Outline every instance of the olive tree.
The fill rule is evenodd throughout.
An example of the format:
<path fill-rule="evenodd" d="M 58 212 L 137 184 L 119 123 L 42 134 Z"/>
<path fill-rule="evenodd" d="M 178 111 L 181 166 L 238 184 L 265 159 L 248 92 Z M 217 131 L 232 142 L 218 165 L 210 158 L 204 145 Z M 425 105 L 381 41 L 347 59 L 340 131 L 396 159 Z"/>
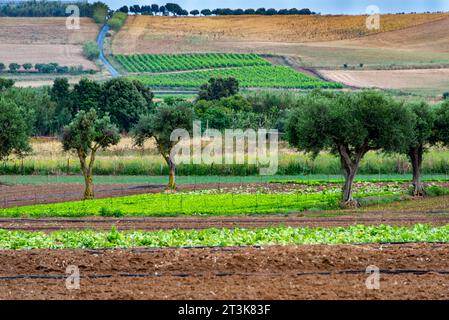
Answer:
<path fill-rule="evenodd" d="M 85 185 L 84 200 L 91 199 L 94 197 L 92 176 L 95 159 L 97 151 L 101 148 L 106 148 L 112 145 L 116 145 L 120 141 L 120 136 L 118 128 L 112 124 L 108 115 L 98 119 L 96 111 L 92 109 L 88 112 L 81 110 L 75 117 L 69 125 L 64 128 L 62 138 L 62 142 L 64 151 L 75 151 L 80 161 L 81 170 L 85 181 Z"/>
<path fill-rule="evenodd" d="M 0 97 L 0 160 L 6 160 L 11 154 L 15 154 L 21 156 L 32 150 L 29 143 L 29 137 L 31 134 L 31 128 L 24 114 L 23 110 L 20 109 L 19 106 L 12 101 Z"/>
<path fill-rule="evenodd" d="M 358 93 L 332 93 L 314 92 L 300 99 L 297 106 L 291 111 L 286 126 L 286 133 L 287 139 L 291 145 L 316 156 L 323 150 L 328 150 L 340 158 L 342 173 L 345 179 L 342 201 L 342 206 L 354 206 L 359 204 L 353 199 L 353 182 L 359 168 L 361 161 L 368 151 L 381 150 L 387 152 L 398 152 L 404 150 L 411 131 L 411 122 L 412 116 L 402 104 L 396 102 L 380 93 L 372 91 L 365 91 Z"/>
<path fill-rule="evenodd" d="M 434 127 L 435 138 L 434 136 L 435 142 L 441 143 L 443 146 L 448 147 L 449 145 L 449 101 L 445 101 L 444 103 L 439 106 L 436 110 L 435 129 Z"/>
<path fill-rule="evenodd" d="M 190 133 L 192 131 L 193 121 L 193 109 L 191 105 L 186 103 L 175 105 L 170 105 L 162 104 L 156 107 L 154 111 L 149 115 L 142 116 L 133 131 L 135 145 L 142 146 L 147 139 L 154 138 L 156 142 L 159 152 L 166 162 L 169 168 L 169 180 L 167 188 L 170 190 L 176 189 L 175 176 L 176 165 L 172 151 L 173 149 L 179 141 L 172 141 L 171 136 L 173 131 L 177 129 L 183 129 Z"/>
<path fill-rule="evenodd" d="M 418 103 L 407 103 L 406 105 L 413 115 L 412 130 L 409 140 L 408 148 L 407 148 L 406 153 L 409 158 L 410 159 L 413 171 L 413 178 L 414 196 L 425 196 L 425 191 L 424 186 L 421 180 L 421 172 L 423 157 L 427 147 L 432 144 L 435 140 L 434 132 L 435 128 L 436 115 L 434 111 L 427 103 L 423 102 Z"/>

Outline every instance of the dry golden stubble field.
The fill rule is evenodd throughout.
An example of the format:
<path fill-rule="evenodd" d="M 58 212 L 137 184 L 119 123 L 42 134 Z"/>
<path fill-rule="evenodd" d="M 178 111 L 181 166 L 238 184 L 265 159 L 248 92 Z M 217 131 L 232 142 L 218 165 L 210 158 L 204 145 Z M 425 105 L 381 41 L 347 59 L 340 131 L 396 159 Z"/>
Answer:
<path fill-rule="evenodd" d="M 91 18 L 80 18 L 80 30 L 68 30 L 66 27 L 66 18 L 6 18 L 2 17 L 0 20 L 0 62 L 7 64 L 14 62 L 21 64 L 26 63 L 46 63 L 55 62 L 64 66 L 82 65 L 86 69 L 97 69 L 96 65 L 82 56 L 82 44 L 89 40 L 95 40 L 98 33 L 99 27 Z"/>

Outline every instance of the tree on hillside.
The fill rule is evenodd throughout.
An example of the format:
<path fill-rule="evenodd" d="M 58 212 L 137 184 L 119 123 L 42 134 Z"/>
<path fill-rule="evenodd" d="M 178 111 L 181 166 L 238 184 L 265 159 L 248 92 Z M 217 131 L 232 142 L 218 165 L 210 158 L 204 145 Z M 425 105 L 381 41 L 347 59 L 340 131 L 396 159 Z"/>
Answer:
<path fill-rule="evenodd" d="M 183 10 L 181 6 L 175 3 L 167 3 L 165 6 L 166 10 L 176 16 L 181 14 Z"/>
<path fill-rule="evenodd" d="M 99 108 L 103 113 L 107 113 L 110 115 L 111 119 L 121 130 L 128 131 L 138 122 L 140 116 L 149 112 L 151 103 L 149 103 L 148 96 L 144 97 L 135 84 L 135 82 L 125 78 L 118 78 L 107 81 L 101 88 Z"/>
<path fill-rule="evenodd" d="M 29 137 L 31 133 L 31 128 L 22 110 L 12 101 L 0 98 L 0 160 L 6 160 L 11 154 L 15 154 L 21 156 L 32 150 L 29 142 Z"/>
<path fill-rule="evenodd" d="M 142 147 L 146 139 L 154 138 L 158 147 L 160 153 L 166 162 L 169 168 L 169 180 L 167 188 L 173 191 L 176 187 L 175 177 L 176 165 L 172 151 L 179 141 L 171 141 L 171 135 L 174 130 L 179 129 L 183 129 L 190 133 L 192 132 L 193 118 L 193 111 L 191 105 L 186 103 L 175 105 L 168 105 L 162 104 L 157 107 L 152 114 L 141 117 L 133 132 L 135 144 Z"/>
<path fill-rule="evenodd" d="M 341 166 L 345 181 L 342 200 L 342 206 L 354 206 L 359 204 L 353 199 L 353 182 L 359 168 L 360 162 L 368 151 L 381 150 L 385 152 L 395 152 L 404 151 L 411 132 L 412 115 L 405 107 L 380 93 L 369 91 L 354 94 L 348 93 L 330 93 L 314 92 L 300 99 L 297 107 L 292 110 L 286 126 L 286 134 L 288 142 L 299 149 L 317 156 L 320 151 L 327 150 L 340 157 Z"/>
<path fill-rule="evenodd" d="M 201 14 L 204 16 L 208 16 L 212 15 L 212 13 L 210 9 L 203 9 L 202 11 L 201 9 Z"/>
<path fill-rule="evenodd" d="M 30 63 L 25 63 L 22 65 L 24 69 L 28 71 L 32 69 L 33 67 L 34 66 Z"/>
<path fill-rule="evenodd" d="M 194 16 L 196 16 L 200 14 L 199 10 L 195 10 L 197 9 L 190 11 L 190 14 Z"/>
<path fill-rule="evenodd" d="M 155 14 L 155 16 L 158 12 L 159 14 L 159 5 L 157 4 L 152 4 L 151 7 L 151 12 Z"/>
<path fill-rule="evenodd" d="M 0 73 L 4 71 L 6 67 L 4 63 L 0 63 Z"/>
<path fill-rule="evenodd" d="M 245 15 L 252 15 L 256 14 L 256 11 L 253 9 L 246 9 L 244 12 Z"/>
<path fill-rule="evenodd" d="M 421 178 L 421 172 L 423 157 L 427 146 L 435 140 L 434 134 L 436 117 L 434 110 L 425 102 L 419 103 L 409 103 L 405 106 L 413 113 L 414 117 L 412 124 L 412 131 L 410 136 L 408 136 L 409 140 L 408 146 L 406 153 L 411 162 L 413 171 L 413 176 L 414 196 L 425 196 L 425 190 Z"/>
<path fill-rule="evenodd" d="M 20 65 L 16 63 L 10 63 L 9 66 L 9 70 L 11 73 L 15 73 L 20 69 Z"/>
<path fill-rule="evenodd" d="M 224 78 L 210 78 L 208 82 L 200 87 L 200 90 L 198 94 L 198 100 L 208 100 L 206 101 L 215 100 L 219 100 L 219 99 L 235 95 L 239 92 L 239 84 L 238 80 L 232 77 L 222 79 Z"/>
<path fill-rule="evenodd" d="M 134 5 L 129 8 L 130 12 L 136 14 L 141 13 L 141 9 L 140 5 Z"/>
<path fill-rule="evenodd" d="M 122 12 L 127 14 L 129 13 L 129 9 L 128 6 L 125 5 L 118 9 L 119 12 Z"/>
<path fill-rule="evenodd" d="M 89 112 L 80 111 L 69 125 L 64 128 L 62 138 L 62 142 L 64 151 L 75 151 L 80 161 L 81 169 L 85 182 L 84 200 L 91 199 L 94 197 L 93 186 L 93 170 L 95 161 L 96 153 L 100 148 L 106 148 L 110 146 L 115 145 L 119 142 L 120 138 L 118 128 L 112 124 L 110 119 L 107 115 L 102 118 L 98 118 L 95 110 L 91 109 Z"/>

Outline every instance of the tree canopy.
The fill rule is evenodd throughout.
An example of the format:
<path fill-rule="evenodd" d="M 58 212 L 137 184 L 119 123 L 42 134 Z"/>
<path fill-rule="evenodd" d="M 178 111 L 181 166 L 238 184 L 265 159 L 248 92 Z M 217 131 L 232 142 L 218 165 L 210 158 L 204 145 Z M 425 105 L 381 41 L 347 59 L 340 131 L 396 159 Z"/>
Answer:
<path fill-rule="evenodd" d="M 12 101 L 0 97 L 0 160 L 6 160 L 12 153 L 20 156 L 32 150 L 29 142 L 29 137 L 31 134 L 31 129 L 26 117 L 24 117 L 24 112 Z"/>
<path fill-rule="evenodd" d="M 116 145 L 120 139 L 120 135 L 117 127 L 111 123 L 111 120 L 108 115 L 98 119 L 97 112 L 93 109 L 87 112 L 83 110 L 78 113 L 69 125 L 64 128 L 62 138 L 63 149 L 66 151 L 74 151 L 79 158 L 82 172 L 85 180 L 85 188 L 84 199 L 90 199 L 94 197 L 92 185 L 92 178 L 96 152 L 101 148 L 106 148 L 112 145 Z M 91 159 L 87 160 L 88 156 Z"/>
<path fill-rule="evenodd" d="M 316 156 L 321 150 L 327 150 L 340 157 L 344 177 L 346 182 L 343 191 L 343 203 L 353 206 L 352 184 L 361 160 L 368 151 L 379 150 L 386 152 L 404 152 L 407 147 L 408 137 L 412 135 L 411 128 L 412 116 L 406 107 L 381 93 L 372 91 L 366 91 L 358 93 L 338 93 L 314 92 L 300 99 L 297 107 L 292 112 L 286 126 L 287 139 L 291 145 Z"/>
<path fill-rule="evenodd" d="M 137 146 L 142 146 L 147 139 L 154 138 L 157 144 L 160 153 L 169 166 L 170 171 L 168 188 L 172 190 L 176 188 L 175 177 L 175 171 L 176 165 L 172 153 L 172 148 L 180 141 L 172 141 L 171 136 L 173 131 L 177 129 L 183 129 L 190 133 L 192 131 L 193 121 L 193 110 L 191 104 L 187 103 L 180 103 L 182 104 L 169 105 L 163 104 L 158 106 L 151 114 L 141 117 L 134 130 L 133 131 L 134 140 Z"/>

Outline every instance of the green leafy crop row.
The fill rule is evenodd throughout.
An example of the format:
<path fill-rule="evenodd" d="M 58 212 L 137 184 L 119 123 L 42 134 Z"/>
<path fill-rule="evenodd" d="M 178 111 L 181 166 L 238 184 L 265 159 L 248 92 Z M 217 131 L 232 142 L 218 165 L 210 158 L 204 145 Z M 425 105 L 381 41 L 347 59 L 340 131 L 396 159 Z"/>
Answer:
<path fill-rule="evenodd" d="M 449 226 L 436 227 L 418 224 L 411 227 L 385 226 L 365 226 L 361 225 L 348 227 L 320 228 L 305 228 L 275 227 L 259 229 L 217 229 L 195 230 L 166 230 L 154 232 L 133 231 L 119 232 L 114 226 L 110 232 L 80 231 L 61 231 L 50 233 L 0 230 L 0 249 L 47 249 L 80 248 L 89 249 L 112 248 L 149 247 L 181 247 L 204 246 L 234 246 L 329 244 L 377 243 L 392 242 L 449 242 Z"/>
<path fill-rule="evenodd" d="M 114 214 L 130 216 L 164 216 L 187 215 L 230 215 L 276 213 L 295 212 L 318 208 L 322 210 L 338 208 L 339 194 L 217 194 L 181 194 L 153 194 L 132 196 L 116 198 L 98 199 L 94 200 L 19 207 L 14 208 L 0 209 L 0 216 L 10 216 L 43 217 L 47 216 L 58 217 L 76 217 L 101 215 L 108 208 L 114 208 Z"/>
<path fill-rule="evenodd" d="M 148 54 L 118 55 L 114 58 L 129 72 L 160 72 L 214 68 L 240 67 L 249 66 L 266 66 L 271 64 L 256 54 L 238 54 L 216 53 L 197 53 L 195 54 L 166 54 L 154 55 Z"/>
<path fill-rule="evenodd" d="M 304 89 L 327 88 L 342 88 L 341 84 L 323 81 L 298 72 L 290 68 L 281 66 L 255 66 L 251 67 L 231 68 L 228 69 L 198 71 L 168 74 L 160 74 L 149 76 L 134 77 L 147 85 L 154 87 L 180 87 L 197 88 L 204 84 L 212 77 L 233 77 L 239 80 L 240 86 L 250 88 L 256 87 L 269 88 L 289 88 Z"/>

